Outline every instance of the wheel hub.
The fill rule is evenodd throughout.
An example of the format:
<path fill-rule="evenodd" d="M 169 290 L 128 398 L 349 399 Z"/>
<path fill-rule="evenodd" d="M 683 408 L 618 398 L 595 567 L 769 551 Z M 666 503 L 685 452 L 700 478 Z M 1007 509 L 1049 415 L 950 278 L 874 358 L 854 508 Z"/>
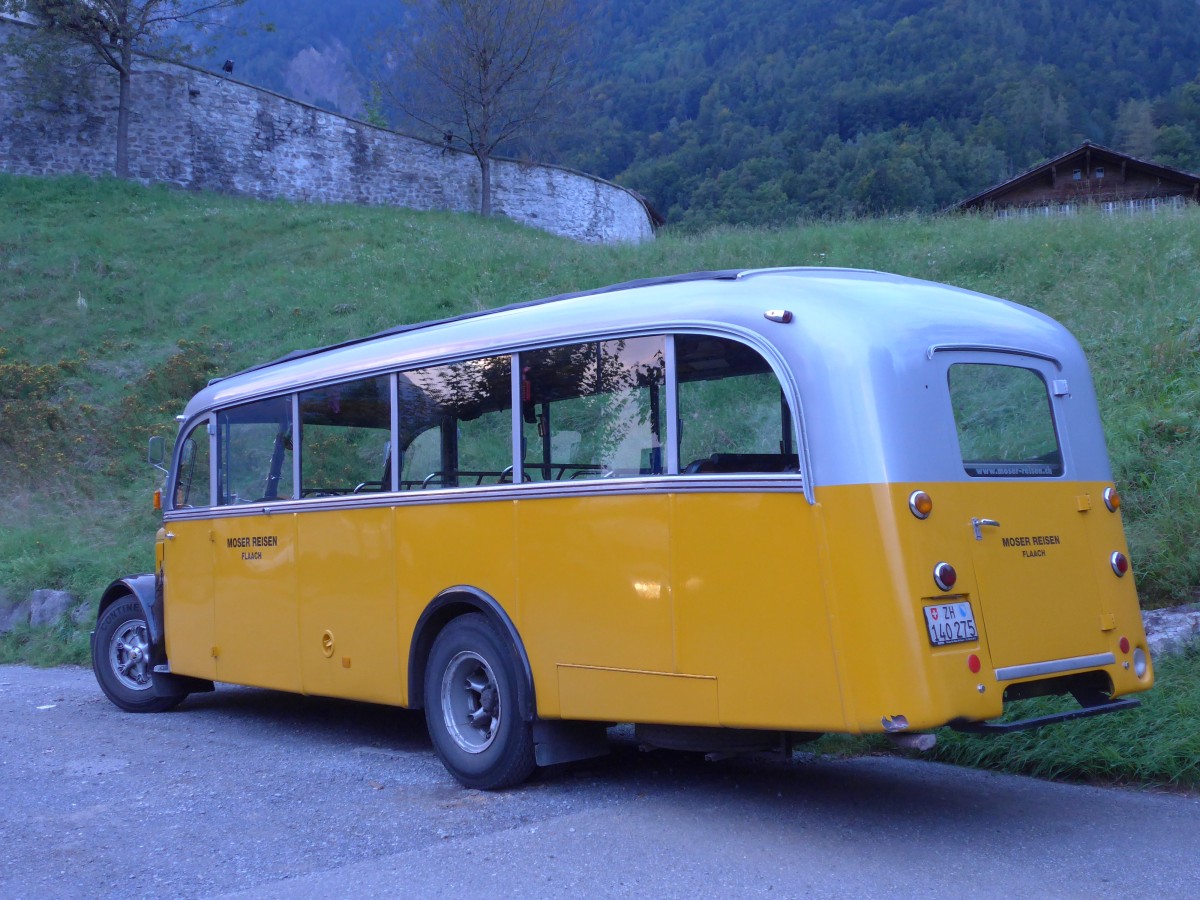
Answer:
<path fill-rule="evenodd" d="M 148 656 L 149 646 L 148 631 L 144 621 L 138 620 L 131 620 L 123 624 L 112 637 L 109 647 L 109 662 L 113 673 L 119 682 L 127 689 L 141 691 L 150 689 L 152 684 Z"/>
<path fill-rule="evenodd" d="M 474 651 L 462 651 L 454 656 L 445 668 L 440 691 L 444 722 L 450 736 L 461 749 L 471 754 L 481 753 L 493 743 L 501 720 L 502 707 L 495 676 L 487 660 Z"/>

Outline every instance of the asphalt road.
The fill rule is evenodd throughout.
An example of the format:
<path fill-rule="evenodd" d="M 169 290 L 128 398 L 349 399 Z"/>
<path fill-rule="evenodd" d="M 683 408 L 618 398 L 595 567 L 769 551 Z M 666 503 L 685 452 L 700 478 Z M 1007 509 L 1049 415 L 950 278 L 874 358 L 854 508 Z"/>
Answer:
<path fill-rule="evenodd" d="M 893 758 L 832 761 L 799 754 L 791 761 L 761 757 L 711 763 L 679 754 L 641 753 L 626 732 L 616 732 L 611 757 L 545 771 L 528 785 L 499 794 L 464 790 L 445 773 L 430 749 L 420 713 L 237 688 L 192 697 L 173 713 L 124 715 L 104 699 L 87 670 L 0 667 L 0 787 L 0 895 L 8 900 L 51 897 L 312 898 L 468 895 L 479 897 L 643 896 L 654 897 L 963 897 L 1183 897 L 1200 891 L 1200 796 L 1062 785 Z"/>

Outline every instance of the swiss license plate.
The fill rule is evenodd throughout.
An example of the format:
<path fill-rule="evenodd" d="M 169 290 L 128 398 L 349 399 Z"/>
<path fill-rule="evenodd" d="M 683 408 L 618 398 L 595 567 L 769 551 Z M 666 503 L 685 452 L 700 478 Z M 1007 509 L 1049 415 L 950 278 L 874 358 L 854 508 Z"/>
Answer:
<path fill-rule="evenodd" d="M 935 646 L 978 640 L 978 636 L 972 608 L 968 601 L 924 606 L 924 614 L 931 643 Z"/>

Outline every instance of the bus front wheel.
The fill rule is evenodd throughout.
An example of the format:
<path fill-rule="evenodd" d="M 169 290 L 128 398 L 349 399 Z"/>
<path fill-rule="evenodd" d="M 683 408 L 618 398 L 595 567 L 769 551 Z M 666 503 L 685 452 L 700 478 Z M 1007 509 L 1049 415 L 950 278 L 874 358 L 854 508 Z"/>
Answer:
<path fill-rule="evenodd" d="M 451 774 L 466 787 L 492 790 L 523 782 L 535 769 L 534 746 L 531 724 L 522 719 L 518 705 L 517 666 L 513 654 L 485 616 L 474 612 L 452 620 L 434 641 L 427 664 L 424 688 L 424 703 L 428 729 L 436 753 Z"/>
<path fill-rule="evenodd" d="M 130 712 L 161 712 L 173 708 L 183 699 L 183 695 L 161 697 L 154 691 L 149 631 L 142 608 L 132 596 L 125 596 L 110 606 L 98 620 L 92 649 L 94 673 L 104 694 L 120 709 Z"/>

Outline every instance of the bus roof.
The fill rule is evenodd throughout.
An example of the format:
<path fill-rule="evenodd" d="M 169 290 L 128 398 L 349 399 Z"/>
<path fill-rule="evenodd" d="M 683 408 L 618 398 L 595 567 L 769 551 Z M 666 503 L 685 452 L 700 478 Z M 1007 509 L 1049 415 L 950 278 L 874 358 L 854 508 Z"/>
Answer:
<path fill-rule="evenodd" d="M 662 284 L 671 284 L 705 280 L 734 280 L 745 270 L 718 270 L 634 280 L 583 291 L 566 293 L 482 310 L 473 311 L 439 319 L 399 325 L 370 335 L 316 348 L 296 350 L 274 360 L 253 366 L 232 375 L 211 379 L 210 384 L 228 378 L 325 352 L 387 337 L 507 311 L 532 307 L 564 300 L 597 295 Z"/>
<path fill-rule="evenodd" d="M 869 270 L 799 267 L 789 268 L 710 271 L 632 281 L 582 292 L 559 295 L 432 321 L 401 325 L 367 337 L 300 351 L 211 382 L 188 403 L 185 418 L 210 409 L 315 384 L 404 368 L 610 335 L 714 329 L 772 344 L 780 339 L 779 325 L 764 318 L 766 310 L 789 310 L 794 317 L 785 342 L 805 357 L 807 368 L 835 369 L 865 352 L 920 353 L 939 343 L 1008 343 L 1056 358 L 1078 347 L 1065 328 L 1040 313 L 1008 301 L 941 284 Z"/>

